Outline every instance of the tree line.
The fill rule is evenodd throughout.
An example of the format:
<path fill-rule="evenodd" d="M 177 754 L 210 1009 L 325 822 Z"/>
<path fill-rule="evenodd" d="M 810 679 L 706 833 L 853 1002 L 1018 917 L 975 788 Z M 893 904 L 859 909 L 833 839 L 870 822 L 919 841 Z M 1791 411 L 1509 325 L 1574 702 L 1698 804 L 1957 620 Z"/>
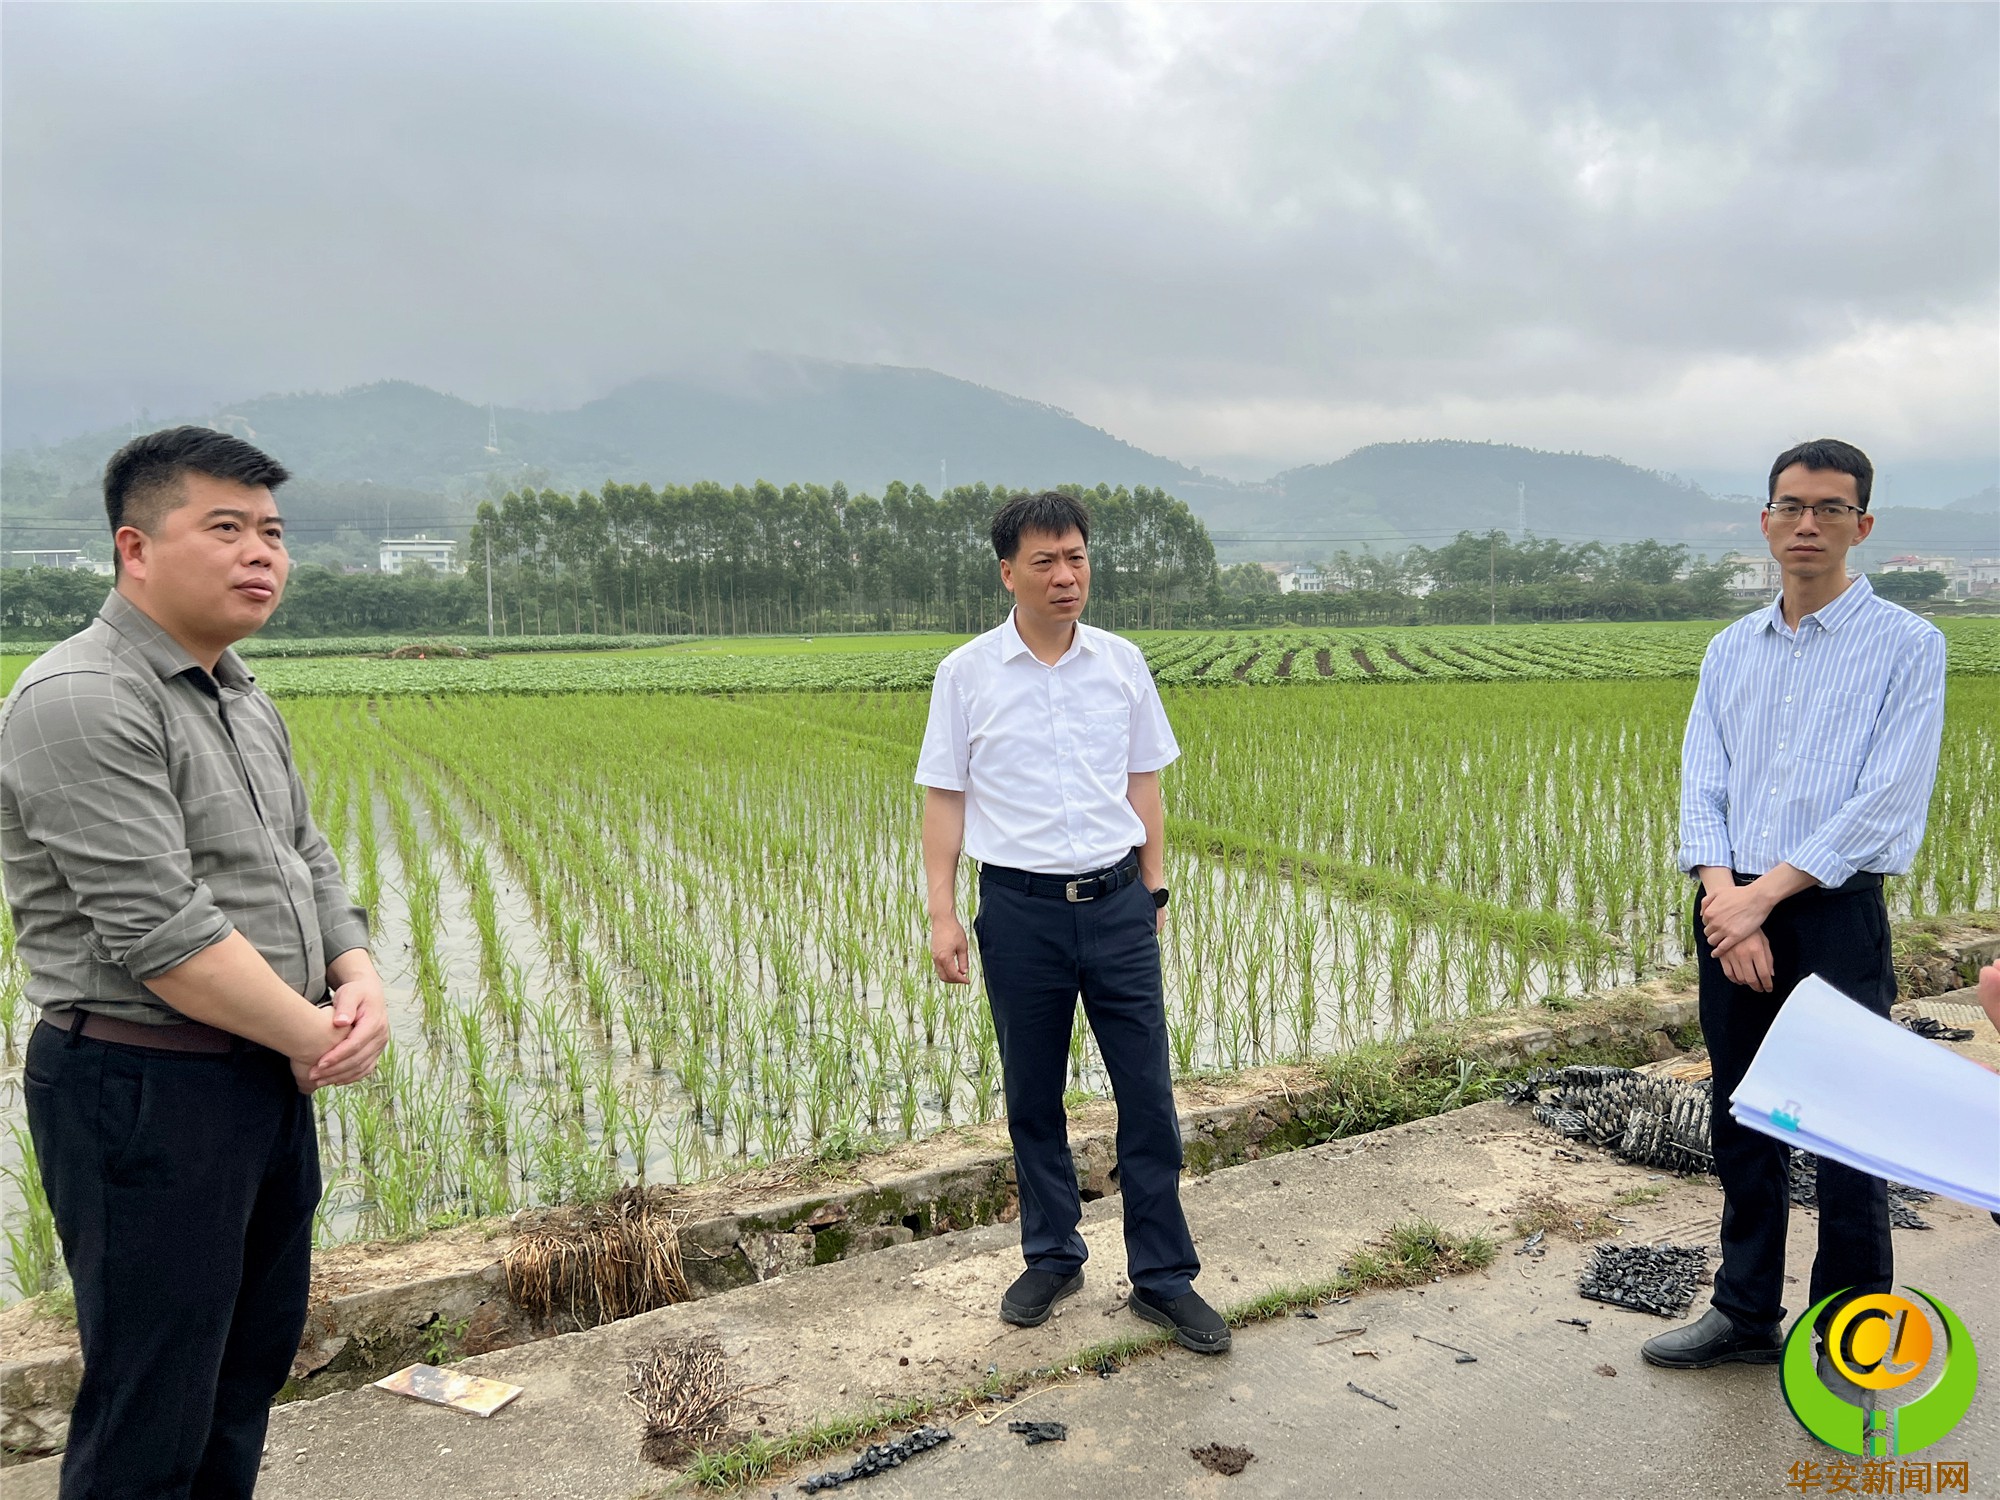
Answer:
<path fill-rule="evenodd" d="M 522 490 L 479 505 L 462 574 L 438 575 L 418 565 L 397 576 L 297 566 L 267 633 L 280 635 L 479 634 L 487 630 L 489 557 L 493 627 L 499 634 L 715 634 L 925 630 L 972 633 L 998 623 L 1009 606 L 990 543 L 991 517 L 1012 492 L 984 484 L 960 486 L 934 497 L 921 485 L 890 484 L 881 496 L 851 495 L 843 485 L 653 486 L 607 483 L 601 491 Z M 1112 629 L 1173 628 L 1212 618 L 1216 567 L 1208 532 L 1183 503 L 1161 489 L 1065 486 L 1092 514 L 1090 619 Z M 34 569 L 9 571 L 0 621 L 14 635 L 46 639 L 81 628 L 101 604 L 108 581 L 86 573 Z"/>
<path fill-rule="evenodd" d="M 1414 546 L 1400 553 L 1337 552 L 1320 566 L 1325 592 L 1280 594 L 1277 580 L 1259 564 L 1242 564 L 1223 572 L 1224 615 L 1229 623 L 1398 624 L 1709 618 L 1734 612 L 1726 587 L 1730 569 L 1719 564 L 1695 565 L 1687 546 L 1650 540 L 1611 546 L 1592 541 L 1574 546 L 1530 535 L 1517 540 L 1498 530 L 1482 533 L 1463 531 L 1438 549 Z"/>
<path fill-rule="evenodd" d="M 997 623 L 1008 607 L 988 536 L 992 517 L 1011 492 L 981 484 L 953 488 L 938 496 L 897 481 L 880 496 L 850 495 L 844 485 L 666 486 L 608 484 L 598 493 L 519 492 L 480 506 L 468 555 L 482 575 L 490 542 L 495 611 L 509 633 L 564 631 L 729 634 L 921 629 L 971 633 Z M 1111 628 L 1170 628 L 1203 616 L 1216 563 L 1208 532 L 1186 507 L 1162 489 L 1064 487 L 1085 502 L 1092 516 L 1092 620 Z"/>
<path fill-rule="evenodd" d="M 1008 608 L 987 537 L 992 513 L 1010 492 L 985 485 L 956 487 L 941 495 L 894 483 L 878 497 L 818 485 L 664 487 L 609 484 L 596 493 L 525 489 L 479 506 L 463 574 L 345 572 L 299 565 L 268 633 L 295 636 L 483 634 L 487 626 L 487 550 L 490 542 L 494 629 L 508 635 L 819 633 L 917 629 L 969 633 L 994 625 Z M 1218 570 L 1206 528 L 1164 489 L 1072 488 L 1094 515 L 1091 620 L 1112 629 L 1715 617 L 1733 612 L 1723 567 L 1692 565 L 1687 546 L 1649 541 L 1616 546 L 1464 531 L 1446 545 L 1394 553 L 1336 552 L 1321 565 L 1327 592 L 1280 594 L 1269 570 L 1252 562 Z M 95 575 L 44 568 L 6 571 L 0 623 L 15 638 L 49 640 L 81 628 L 101 604 L 108 581 Z"/>

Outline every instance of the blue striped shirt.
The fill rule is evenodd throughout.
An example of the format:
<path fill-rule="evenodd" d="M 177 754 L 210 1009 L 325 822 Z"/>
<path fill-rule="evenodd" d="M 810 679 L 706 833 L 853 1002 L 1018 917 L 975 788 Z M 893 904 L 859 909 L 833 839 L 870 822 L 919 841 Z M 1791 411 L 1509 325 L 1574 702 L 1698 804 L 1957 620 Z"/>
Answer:
<path fill-rule="evenodd" d="M 1833 888 L 1862 870 L 1898 875 L 1908 870 L 1922 837 L 1940 751 L 1945 687 L 1945 639 L 1932 624 L 1875 594 L 1864 575 L 1793 630 L 1784 623 L 1782 600 L 1729 626 L 1712 639 L 1704 659 L 1683 747 L 1679 862 L 1683 870 L 1724 865 L 1755 876 L 1785 862 Z"/>

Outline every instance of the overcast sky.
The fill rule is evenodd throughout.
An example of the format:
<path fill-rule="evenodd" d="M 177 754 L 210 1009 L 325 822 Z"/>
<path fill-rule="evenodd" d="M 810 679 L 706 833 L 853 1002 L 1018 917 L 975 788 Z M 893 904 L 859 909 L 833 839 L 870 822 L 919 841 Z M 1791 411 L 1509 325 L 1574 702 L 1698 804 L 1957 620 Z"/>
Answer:
<path fill-rule="evenodd" d="M 0 365 L 9 441 L 261 393 L 407 378 L 476 400 L 568 406 L 652 371 L 714 366 L 753 349 L 924 366 L 1059 405 L 1146 448 L 1249 478 L 1388 438 L 1456 437 L 1580 449 L 1683 470 L 1754 471 L 1782 442 L 1832 431 L 1894 459 L 1990 463 L 2000 443 L 2000 6 L 1969 5 L 1017 8 L 231 4 L 122 6 L 9 3 L 1 16 Z"/>

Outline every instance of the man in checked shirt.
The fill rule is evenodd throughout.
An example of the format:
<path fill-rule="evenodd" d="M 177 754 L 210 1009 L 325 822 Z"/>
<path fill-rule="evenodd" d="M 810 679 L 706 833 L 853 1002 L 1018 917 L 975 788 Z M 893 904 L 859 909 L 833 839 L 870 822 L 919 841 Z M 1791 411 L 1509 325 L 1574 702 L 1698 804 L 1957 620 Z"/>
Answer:
<path fill-rule="evenodd" d="M 238 438 L 188 426 L 134 439 L 107 464 L 103 491 L 117 554 L 117 585 L 95 622 L 30 665 L 0 710 L 0 863 L 31 999 L 42 1011 L 24 1061 L 29 1126 L 73 1284 L 84 1365 L 61 1475 L 62 1496 L 249 1497 L 259 1469 L 269 1403 L 288 1375 L 305 1319 L 312 1220 L 321 1189 L 311 1091 L 366 1077 L 388 1038 L 383 990 L 331 848 L 313 824 L 282 719 L 230 647 L 265 624 L 280 602 L 289 566 L 273 490 L 288 477 L 282 466 Z"/>
<path fill-rule="evenodd" d="M 1713 1062 L 1713 1154 L 1724 1193 L 1721 1262 L 1709 1309 L 1698 1321 L 1648 1340 L 1642 1354 L 1654 1365 L 1679 1368 L 1779 1361 L 1789 1193 L 1788 1147 L 1735 1122 L 1727 1107 L 1779 1009 L 1797 982 L 1813 972 L 1878 1014 L 1886 1015 L 1896 995 L 1882 878 L 1907 871 L 1922 837 L 1940 750 L 1945 686 L 1945 643 L 1936 627 L 1874 594 L 1865 576 L 1848 577 L 1846 555 L 1871 532 L 1872 465 L 1859 448 L 1822 439 L 1786 451 L 1773 464 L 1762 527 L 1784 576 L 1780 598 L 1717 634 L 1706 653 L 1684 742 L 1679 861 L 1703 886 L 1697 935 L 1701 1023 Z M 1837 1292 L 1888 1293 L 1893 1271 L 1886 1183 L 1824 1158 L 1817 1165 L 1818 1240 L 1807 1303 Z M 1855 1058 L 1855 1087 L 1867 1088 L 1866 1059 Z M 1822 1353 L 1820 1376 L 1836 1389 L 1831 1362 Z"/>

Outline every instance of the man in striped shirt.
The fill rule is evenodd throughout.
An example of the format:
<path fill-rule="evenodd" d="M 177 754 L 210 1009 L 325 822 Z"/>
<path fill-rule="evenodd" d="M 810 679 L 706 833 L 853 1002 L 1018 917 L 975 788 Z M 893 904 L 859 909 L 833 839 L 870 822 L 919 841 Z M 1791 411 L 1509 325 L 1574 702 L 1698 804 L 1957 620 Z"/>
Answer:
<path fill-rule="evenodd" d="M 1647 1341 L 1643 1356 L 1654 1365 L 1684 1368 L 1779 1361 L 1789 1190 L 1788 1147 L 1735 1122 L 1726 1105 L 1796 982 L 1813 972 L 1880 1015 L 1896 997 L 1882 877 L 1907 871 L 1923 833 L 1940 748 L 1945 680 L 1945 642 L 1936 627 L 1874 594 L 1865 576 L 1848 577 L 1846 555 L 1871 532 L 1872 465 L 1860 449 L 1822 439 L 1788 450 L 1772 467 L 1762 528 L 1784 574 L 1780 599 L 1718 633 L 1706 653 L 1684 742 L 1679 861 L 1703 886 L 1697 937 L 1701 1023 L 1713 1062 L 1713 1153 L 1723 1190 L 1722 1259 L 1709 1309 L 1698 1321 Z M 1893 1268 L 1885 1182 L 1822 1158 L 1817 1168 L 1818 1241 L 1807 1304 L 1836 1292 L 1887 1293 Z M 1866 1059 L 1855 1059 L 1855 1087 L 1866 1088 Z"/>

